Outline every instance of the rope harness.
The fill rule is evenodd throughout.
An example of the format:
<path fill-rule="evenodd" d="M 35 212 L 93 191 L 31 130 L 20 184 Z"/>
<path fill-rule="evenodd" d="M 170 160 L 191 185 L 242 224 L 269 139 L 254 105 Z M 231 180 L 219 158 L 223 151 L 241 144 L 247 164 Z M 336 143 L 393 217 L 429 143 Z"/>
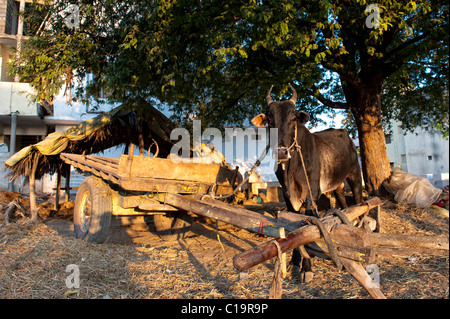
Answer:
<path fill-rule="evenodd" d="M 294 148 L 298 153 L 300 158 L 308 189 L 310 197 L 306 199 L 310 201 L 313 208 L 313 212 L 317 217 L 309 216 L 305 223 L 312 224 L 318 227 L 319 230 L 327 245 L 330 256 L 332 260 L 338 269 L 342 270 L 343 266 L 341 262 L 338 257 L 337 252 L 329 234 L 323 223 L 318 219 L 318 208 L 315 202 L 314 197 L 312 193 L 308 175 L 306 169 L 303 156 L 301 147 L 298 143 L 297 139 L 298 135 L 298 130 L 297 121 L 295 121 L 294 138 L 293 143 L 286 149 L 289 155 L 290 150 Z M 350 225 L 349 221 L 345 214 L 338 210 L 331 211 L 340 218 L 344 224 Z M 303 257 L 309 258 L 309 256 L 306 252 L 305 249 L 301 249 L 300 252 L 303 250 Z"/>
<path fill-rule="evenodd" d="M 275 263 L 274 270 L 274 275 L 272 281 L 271 287 L 269 291 L 269 298 L 272 299 L 281 299 L 282 293 L 282 281 L 283 283 L 282 274 L 282 251 L 280 246 L 278 242 L 274 240 L 270 242 L 272 242 L 276 247 L 277 249 L 277 259 Z"/>
<path fill-rule="evenodd" d="M 303 157 L 301 147 L 298 143 L 297 138 L 298 134 L 297 121 L 295 121 L 295 123 L 294 138 L 292 143 L 287 149 L 288 155 L 292 148 L 296 148 L 295 149 L 298 153 L 300 157 L 308 189 L 309 193 L 309 198 L 313 208 L 313 213 L 315 213 L 318 217 L 317 212 L 318 214 L 318 208 L 314 200 L 310 185 L 309 179 L 307 173 L 306 168 Z M 282 163 L 278 160 L 278 164 Z"/>
<path fill-rule="evenodd" d="M 228 194 L 224 195 L 215 195 L 213 190 L 216 185 L 216 183 L 213 184 L 210 189 L 208 193 L 203 197 L 208 196 L 214 199 L 225 199 L 230 197 L 234 195 L 248 180 L 255 170 L 261 163 L 264 159 L 268 152 L 270 148 L 270 142 L 265 148 L 259 158 L 255 163 L 252 168 L 247 175 L 247 176 L 240 184 L 236 186 L 233 191 Z"/>
<path fill-rule="evenodd" d="M 333 262 L 339 270 L 342 270 L 343 266 L 339 258 L 338 257 L 334 244 L 326 228 L 320 219 L 317 218 L 312 216 L 308 216 L 308 217 L 305 221 L 306 223 L 311 225 L 311 224 L 315 225 L 319 229 L 322 236 L 328 248 L 329 253 L 331 258 Z"/>
<path fill-rule="evenodd" d="M 308 216 L 304 223 L 317 226 L 327 246 L 331 258 L 333 262 L 340 271 L 344 268 L 338 256 L 333 242 L 326 228 L 320 219 L 312 216 Z M 274 274 L 270 292 L 270 298 L 275 299 L 281 298 L 282 292 L 282 280 L 281 273 L 282 253 L 280 245 L 277 241 L 273 240 L 272 243 L 277 247 L 277 259 L 275 265 Z M 291 145 L 287 149 L 288 155 L 291 149 L 295 148 L 299 155 L 303 169 L 310 197 L 306 199 L 310 201 L 313 208 L 313 213 L 318 217 L 318 208 L 314 200 L 310 184 L 305 165 L 301 147 L 297 142 L 298 132 L 297 121 L 295 121 L 294 139 Z M 248 180 L 251 175 L 264 159 L 270 148 L 270 143 L 269 143 L 253 166 L 245 179 L 231 192 L 225 195 L 215 195 L 213 190 L 216 184 L 213 184 L 208 193 L 201 198 L 208 196 L 214 199 L 225 199 L 234 195 Z M 345 225 L 350 225 L 350 222 L 344 213 L 336 209 L 334 209 L 327 212 L 325 215 L 331 213 L 339 217 Z M 260 223 L 257 233 L 262 236 L 266 220 L 264 218 Z M 303 246 L 303 250 L 306 254 L 305 258 L 310 258 Z M 278 161 L 279 165 L 282 161 Z"/>

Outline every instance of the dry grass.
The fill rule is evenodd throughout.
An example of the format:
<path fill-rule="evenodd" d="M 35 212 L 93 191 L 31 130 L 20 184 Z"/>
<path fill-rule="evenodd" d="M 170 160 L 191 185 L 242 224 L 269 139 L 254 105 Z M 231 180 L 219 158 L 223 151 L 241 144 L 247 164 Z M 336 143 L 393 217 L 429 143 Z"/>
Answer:
<path fill-rule="evenodd" d="M 248 279 L 240 281 L 238 272 L 233 268 L 232 259 L 235 255 L 269 239 L 232 227 L 217 232 L 212 225 L 198 223 L 195 236 L 176 242 L 165 242 L 154 236 L 141 243 L 117 243 L 93 244 L 61 235 L 53 229 L 42 223 L 35 225 L 25 218 L 5 226 L 0 226 L 0 298 L 166 298 L 170 299 L 219 298 L 268 298 L 273 272 L 273 260 L 254 267 L 248 271 Z M 381 289 L 388 298 L 414 299 L 419 298 L 448 298 L 449 276 L 449 257 L 447 252 L 442 255 L 416 255 L 405 257 L 380 258 L 376 262 L 380 269 Z M 365 291 L 347 271 L 338 271 L 330 261 L 315 258 L 315 278 L 311 283 L 301 284 L 294 278 L 286 278 L 283 283 L 283 298 L 298 299 L 335 298 L 339 299 L 370 298 Z M 436 217 L 431 210 L 408 205 L 400 205 L 385 201 L 383 219 L 384 231 L 394 233 L 448 236 L 448 218 Z M 65 282 L 68 275 L 65 271 L 68 264 L 78 265 L 80 270 L 80 289 L 67 288 Z M 45 213 L 49 209 L 42 209 L 41 214 Z"/>

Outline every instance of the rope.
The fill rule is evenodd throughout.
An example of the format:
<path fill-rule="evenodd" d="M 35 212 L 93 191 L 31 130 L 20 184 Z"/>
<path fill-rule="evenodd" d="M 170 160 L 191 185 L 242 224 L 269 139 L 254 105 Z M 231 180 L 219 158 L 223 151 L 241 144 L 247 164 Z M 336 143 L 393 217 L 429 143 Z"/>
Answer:
<path fill-rule="evenodd" d="M 266 223 L 267 219 L 262 219 L 260 222 L 260 223 L 257 234 L 261 237 L 265 236 L 264 235 L 263 232 L 265 224 L 265 221 Z"/>
<path fill-rule="evenodd" d="M 257 161 L 255 163 L 245 179 L 230 193 L 225 195 L 215 195 L 213 192 L 214 186 L 217 184 L 213 184 L 209 193 L 203 196 L 208 196 L 214 199 L 223 199 L 228 198 L 234 195 L 248 180 L 255 170 L 261 163 L 264 159 L 267 154 L 269 149 L 270 149 L 270 143 L 269 143 L 264 150 Z"/>
<path fill-rule="evenodd" d="M 276 240 L 272 240 L 271 243 L 272 243 L 276 246 L 277 250 L 277 259 L 275 263 L 274 272 L 274 274 L 269 294 L 269 298 L 272 299 L 281 299 L 282 293 L 282 253 L 281 248 L 279 244 Z"/>
<path fill-rule="evenodd" d="M 330 214 L 331 215 L 335 215 L 339 217 L 343 224 L 347 225 L 352 226 L 352 224 L 347 217 L 346 214 L 338 209 L 330 209 L 325 213 L 324 217 Z"/>
<path fill-rule="evenodd" d="M 312 206 L 315 213 L 316 215 L 318 212 L 318 208 L 313 198 L 313 196 L 310 185 L 308 176 L 306 170 L 302 153 L 301 148 L 297 141 L 297 130 L 298 132 L 297 125 L 297 121 L 295 121 L 295 130 L 294 139 L 292 143 L 287 149 L 288 153 L 292 148 L 295 148 L 299 154 L 301 161 L 304 173 L 306 180 Z"/>
<path fill-rule="evenodd" d="M 337 254 L 336 250 L 329 234 L 323 223 L 317 218 L 316 217 L 308 216 L 309 217 L 305 220 L 308 222 L 313 224 L 318 227 L 327 245 L 330 256 L 332 260 L 336 266 L 339 270 L 342 270 L 343 266 Z"/>

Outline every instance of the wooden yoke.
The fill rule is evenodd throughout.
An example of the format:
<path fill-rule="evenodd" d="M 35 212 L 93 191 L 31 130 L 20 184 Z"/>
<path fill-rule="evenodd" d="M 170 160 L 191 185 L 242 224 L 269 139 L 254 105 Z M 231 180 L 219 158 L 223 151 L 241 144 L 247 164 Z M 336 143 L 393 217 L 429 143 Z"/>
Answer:
<path fill-rule="evenodd" d="M 267 242 L 235 256 L 233 260 L 234 267 L 241 272 L 277 256 L 277 249 L 273 243 Z M 319 230 L 316 226 L 310 225 L 301 227 L 296 230 L 289 233 L 284 240 L 280 238 L 276 239 L 283 253 L 299 246 L 307 244 L 318 240 L 322 237 Z M 353 206 L 343 210 L 349 221 L 351 221 L 364 214 L 373 208 L 378 207 L 382 203 L 380 199 L 375 197 L 359 205 Z M 329 216 L 321 219 L 321 220 L 329 232 L 332 227 L 341 223 L 340 218 Z"/>

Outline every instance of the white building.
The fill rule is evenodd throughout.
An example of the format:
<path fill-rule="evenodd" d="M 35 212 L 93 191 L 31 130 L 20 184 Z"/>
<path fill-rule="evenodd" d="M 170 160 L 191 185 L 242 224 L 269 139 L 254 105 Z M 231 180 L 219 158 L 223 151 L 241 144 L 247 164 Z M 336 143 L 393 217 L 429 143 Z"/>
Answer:
<path fill-rule="evenodd" d="M 426 177 L 438 188 L 442 187 L 449 184 L 449 141 L 443 137 L 441 133 L 430 126 L 422 128 L 417 128 L 413 133 L 409 132 L 405 133 L 401 128 L 401 124 L 397 122 L 392 122 L 392 130 L 391 134 L 386 134 L 386 146 L 392 169 L 397 168 L 416 175 Z"/>
<path fill-rule="evenodd" d="M 7 176 L 10 171 L 4 167 L 4 162 L 11 156 L 24 147 L 42 141 L 50 132 L 62 132 L 81 122 L 97 116 L 100 110 L 106 111 L 117 105 L 105 104 L 94 111 L 84 104 L 80 103 L 67 104 L 65 96 L 61 93 L 55 98 L 53 107 L 50 113 L 49 113 L 36 103 L 31 102 L 24 92 L 31 91 L 30 84 L 4 81 L 0 81 L 0 189 L 8 189 L 8 181 Z M 57 178 L 50 176 L 46 176 L 42 180 L 37 182 L 37 192 L 51 193 Z M 73 172 L 71 180 L 71 186 L 75 187 L 79 185 L 83 178 L 77 174 Z M 117 157 L 124 150 L 118 148 L 100 155 L 111 157 Z M 14 189 L 10 188 L 8 190 L 19 191 L 21 181 L 16 181 Z"/>
<path fill-rule="evenodd" d="M 67 105 L 65 96 L 63 96 L 64 87 L 59 95 L 55 98 L 54 105 L 46 108 L 31 100 L 28 95 L 32 93 L 32 89 L 28 83 L 22 83 L 7 74 L 7 64 L 14 54 L 10 47 L 16 47 L 20 39 L 27 41 L 27 33 L 26 26 L 20 27 L 18 15 L 20 5 L 33 5 L 31 0 L 22 1 L 6 0 L 0 0 L 0 190 L 8 189 L 16 191 L 20 190 L 21 181 L 16 181 L 13 190 L 9 184 L 7 176 L 10 171 L 4 167 L 4 163 L 7 159 L 22 148 L 39 142 L 45 138 L 48 134 L 56 131 L 61 132 L 74 125 L 98 115 L 99 111 L 107 111 L 116 105 L 102 105 L 96 108 L 80 103 L 73 103 L 73 105 Z M 48 176 L 37 182 L 37 192 L 51 192 L 57 179 Z M 76 186 L 81 182 L 81 178 L 77 178 L 74 173 L 71 182 L 71 186 Z M 116 153 L 122 151 L 117 149 Z M 93 80 L 89 78 L 85 81 Z"/>

